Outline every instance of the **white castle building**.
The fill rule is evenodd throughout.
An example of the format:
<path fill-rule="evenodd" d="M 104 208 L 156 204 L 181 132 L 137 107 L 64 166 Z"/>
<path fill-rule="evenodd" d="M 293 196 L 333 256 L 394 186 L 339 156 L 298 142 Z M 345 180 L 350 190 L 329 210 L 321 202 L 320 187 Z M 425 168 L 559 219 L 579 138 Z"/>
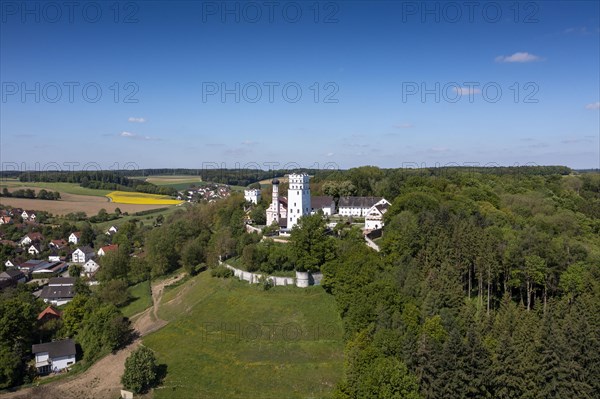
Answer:
<path fill-rule="evenodd" d="M 266 212 L 267 225 L 271 225 L 276 222 L 280 227 L 291 230 L 300 217 L 311 214 L 311 202 L 309 180 L 308 174 L 290 174 L 288 178 L 288 194 L 287 198 L 283 198 L 279 197 L 279 179 L 273 179 L 272 183 L 273 187 L 272 200 L 270 205 Z"/>
<path fill-rule="evenodd" d="M 305 215 L 309 215 L 311 212 L 311 199 L 309 181 L 309 176 L 306 174 L 290 174 L 288 180 L 289 185 L 288 188 L 288 201 L 287 224 L 287 229 L 291 230 L 298 221 L 299 218 Z"/>

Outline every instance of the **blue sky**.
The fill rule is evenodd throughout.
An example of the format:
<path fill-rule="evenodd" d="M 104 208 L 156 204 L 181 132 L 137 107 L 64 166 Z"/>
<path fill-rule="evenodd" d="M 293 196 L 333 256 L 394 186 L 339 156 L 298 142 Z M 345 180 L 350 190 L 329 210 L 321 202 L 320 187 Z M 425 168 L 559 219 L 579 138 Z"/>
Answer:
<path fill-rule="evenodd" d="M 93 163 L 104 169 L 119 167 L 211 167 L 216 163 L 229 167 L 243 167 L 251 163 L 345 168 L 367 164 L 388 167 L 478 164 L 487 165 L 561 164 L 577 168 L 600 168 L 600 3 L 596 1 L 480 2 L 426 2 L 407 1 L 389 2 L 273 2 L 273 9 L 264 2 L 80 2 L 71 10 L 63 3 L 2 1 L 0 10 L 1 150 L 2 168 L 48 168 L 52 162 L 64 169 Z"/>

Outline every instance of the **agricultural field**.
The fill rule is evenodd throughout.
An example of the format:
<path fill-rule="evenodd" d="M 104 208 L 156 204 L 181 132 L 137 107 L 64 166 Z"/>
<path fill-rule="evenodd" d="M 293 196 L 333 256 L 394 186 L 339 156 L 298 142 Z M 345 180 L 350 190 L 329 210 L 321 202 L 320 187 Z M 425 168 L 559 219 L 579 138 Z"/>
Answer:
<path fill-rule="evenodd" d="M 44 182 L 21 182 L 17 179 L 0 179 L 0 190 L 5 187 L 12 191 L 12 189 L 31 188 L 36 190 L 43 189 L 60 192 L 61 194 L 65 193 L 77 195 L 96 196 L 103 197 L 110 193 L 110 190 L 99 190 L 82 187 L 76 183 L 68 183 L 60 182 L 56 183 Z"/>
<path fill-rule="evenodd" d="M 171 199 L 169 196 L 134 192 L 118 191 L 113 191 L 106 195 L 112 202 L 120 204 L 150 205 L 177 205 L 182 203 L 183 201 Z"/>
<path fill-rule="evenodd" d="M 61 200 L 48 200 L 17 198 L 8 198 L 4 197 L 0 198 L 0 204 L 7 206 L 35 210 L 46 211 L 54 215 L 61 216 L 75 212 L 83 212 L 90 216 L 96 215 L 101 209 L 105 209 L 108 213 L 113 213 L 117 207 L 123 212 L 132 213 L 164 207 L 166 205 L 153 205 L 149 204 L 145 205 L 126 204 L 122 204 L 111 202 L 105 196 L 78 195 L 59 191 L 61 194 Z M 39 189 L 36 187 L 28 186 L 18 187 L 21 188 L 26 188 Z"/>
<path fill-rule="evenodd" d="M 167 375 L 162 386 L 153 392 L 154 399 L 185 398 L 318 398 L 329 397 L 333 388 L 342 376 L 343 366 L 342 326 L 333 298 L 325 293 L 320 286 L 302 290 L 295 287 L 275 287 L 265 292 L 258 286 L 232 279 L 215 279 L 206 272 L 165 293 L 159 311 L 159 317 L 170 322 L 166 327 L 145 337 L 143 343 L 157 353 L 159 363 L 167 365 Z"/>

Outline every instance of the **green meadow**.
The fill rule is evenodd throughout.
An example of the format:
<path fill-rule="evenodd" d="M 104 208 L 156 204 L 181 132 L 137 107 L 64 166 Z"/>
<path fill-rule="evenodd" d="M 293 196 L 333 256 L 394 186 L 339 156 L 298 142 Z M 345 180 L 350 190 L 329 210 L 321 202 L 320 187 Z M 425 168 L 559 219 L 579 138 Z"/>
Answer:
<path fill-rule="evenodd" d="M 205 272 L 172 289 L 165 290 L 158 316 L 170 322 L 166 327 L 144 338 L 144 344 L 156 351 L 159 362 L 167 365 L 167 374 L 162 386 L 154 391 L 154 398 L 237 398 L 241 399 L 280 398 L 325 398 L 330 396 L 333 388 L 342 376 L 343 366 L 342 324 L 335 307 L 334 299 L 318 287 L 303 289 L 292 287 L 275 287 L 267 291 L 258 286 L 232 279 L 218 279 Z"/>

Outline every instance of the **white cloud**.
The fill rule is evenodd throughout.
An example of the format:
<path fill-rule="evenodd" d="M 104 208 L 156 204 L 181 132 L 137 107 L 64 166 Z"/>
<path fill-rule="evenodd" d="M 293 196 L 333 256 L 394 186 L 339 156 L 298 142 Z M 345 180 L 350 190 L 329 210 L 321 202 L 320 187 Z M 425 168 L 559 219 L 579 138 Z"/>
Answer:
<path fill-rule="evenodd" d="M 476 88 L 462 87 L 456 88 L 458 87 L 453 87 L 453 91 L 462 95 L 467 95 L 480 94 L 481 92 L 481 90 Z"/>
<path fill-rule="evenodd" d="M 394 125 L 393 126 L 394 128 L 401 129 L 406 129 L 413 128 L 414 126 L 413 124 L 407 123 L 402 123 L 404 124 Z"/>
<path fill-rule="evenodd" d="M 591 103 L 586 105 L 585 108 L 589 110 L 596 110 L 600 109 L 600 102 L 595 102 L 597 103 Z"/>
<path fill-rule="evenodd" d="M 258 144 L 258 142 L 249 140 L 244 140 L 246 141 L 242 141 L 241 144 L 245 146 L 253 146 Z"/>
<path fill-rule="evenodd" d="M 333 152 L 329 152 L 325 155 L 328 157 L 330 157 L 334 155 L 334 153 Z"/>
<path fill-rule="evenodd" d="M 508 56 L 499 56 L 495 58 L 495 62 L 512 63 L 525 63 L 538 61 L 542 61 L 542 58 L 536 55 L 530 53 L 524 52 L 518 52 Z"/>
<path fill-rule="evenodd" d="M 128 122 L 135 123 L 144 123 L 146 122 L 145 118 L 141 117 L 129 117 L 128 120 Z"/>
<path fill-rule="evenodd" d="M 135 133 L 124 131 L 119 134 L 120 137 L 138 140 L 148 140 L 146 141 L 153 140 L 157 140 L 147 136 L 145 136 L 139 135 Z"/>
<path fill-rule="evenodd" d="M 433 147 L 429 149 L 431 150 L 430 151 L 438 153 L 444 152 L 448 152 L 449 150 L 449 148 L 445 147 Z"/>

